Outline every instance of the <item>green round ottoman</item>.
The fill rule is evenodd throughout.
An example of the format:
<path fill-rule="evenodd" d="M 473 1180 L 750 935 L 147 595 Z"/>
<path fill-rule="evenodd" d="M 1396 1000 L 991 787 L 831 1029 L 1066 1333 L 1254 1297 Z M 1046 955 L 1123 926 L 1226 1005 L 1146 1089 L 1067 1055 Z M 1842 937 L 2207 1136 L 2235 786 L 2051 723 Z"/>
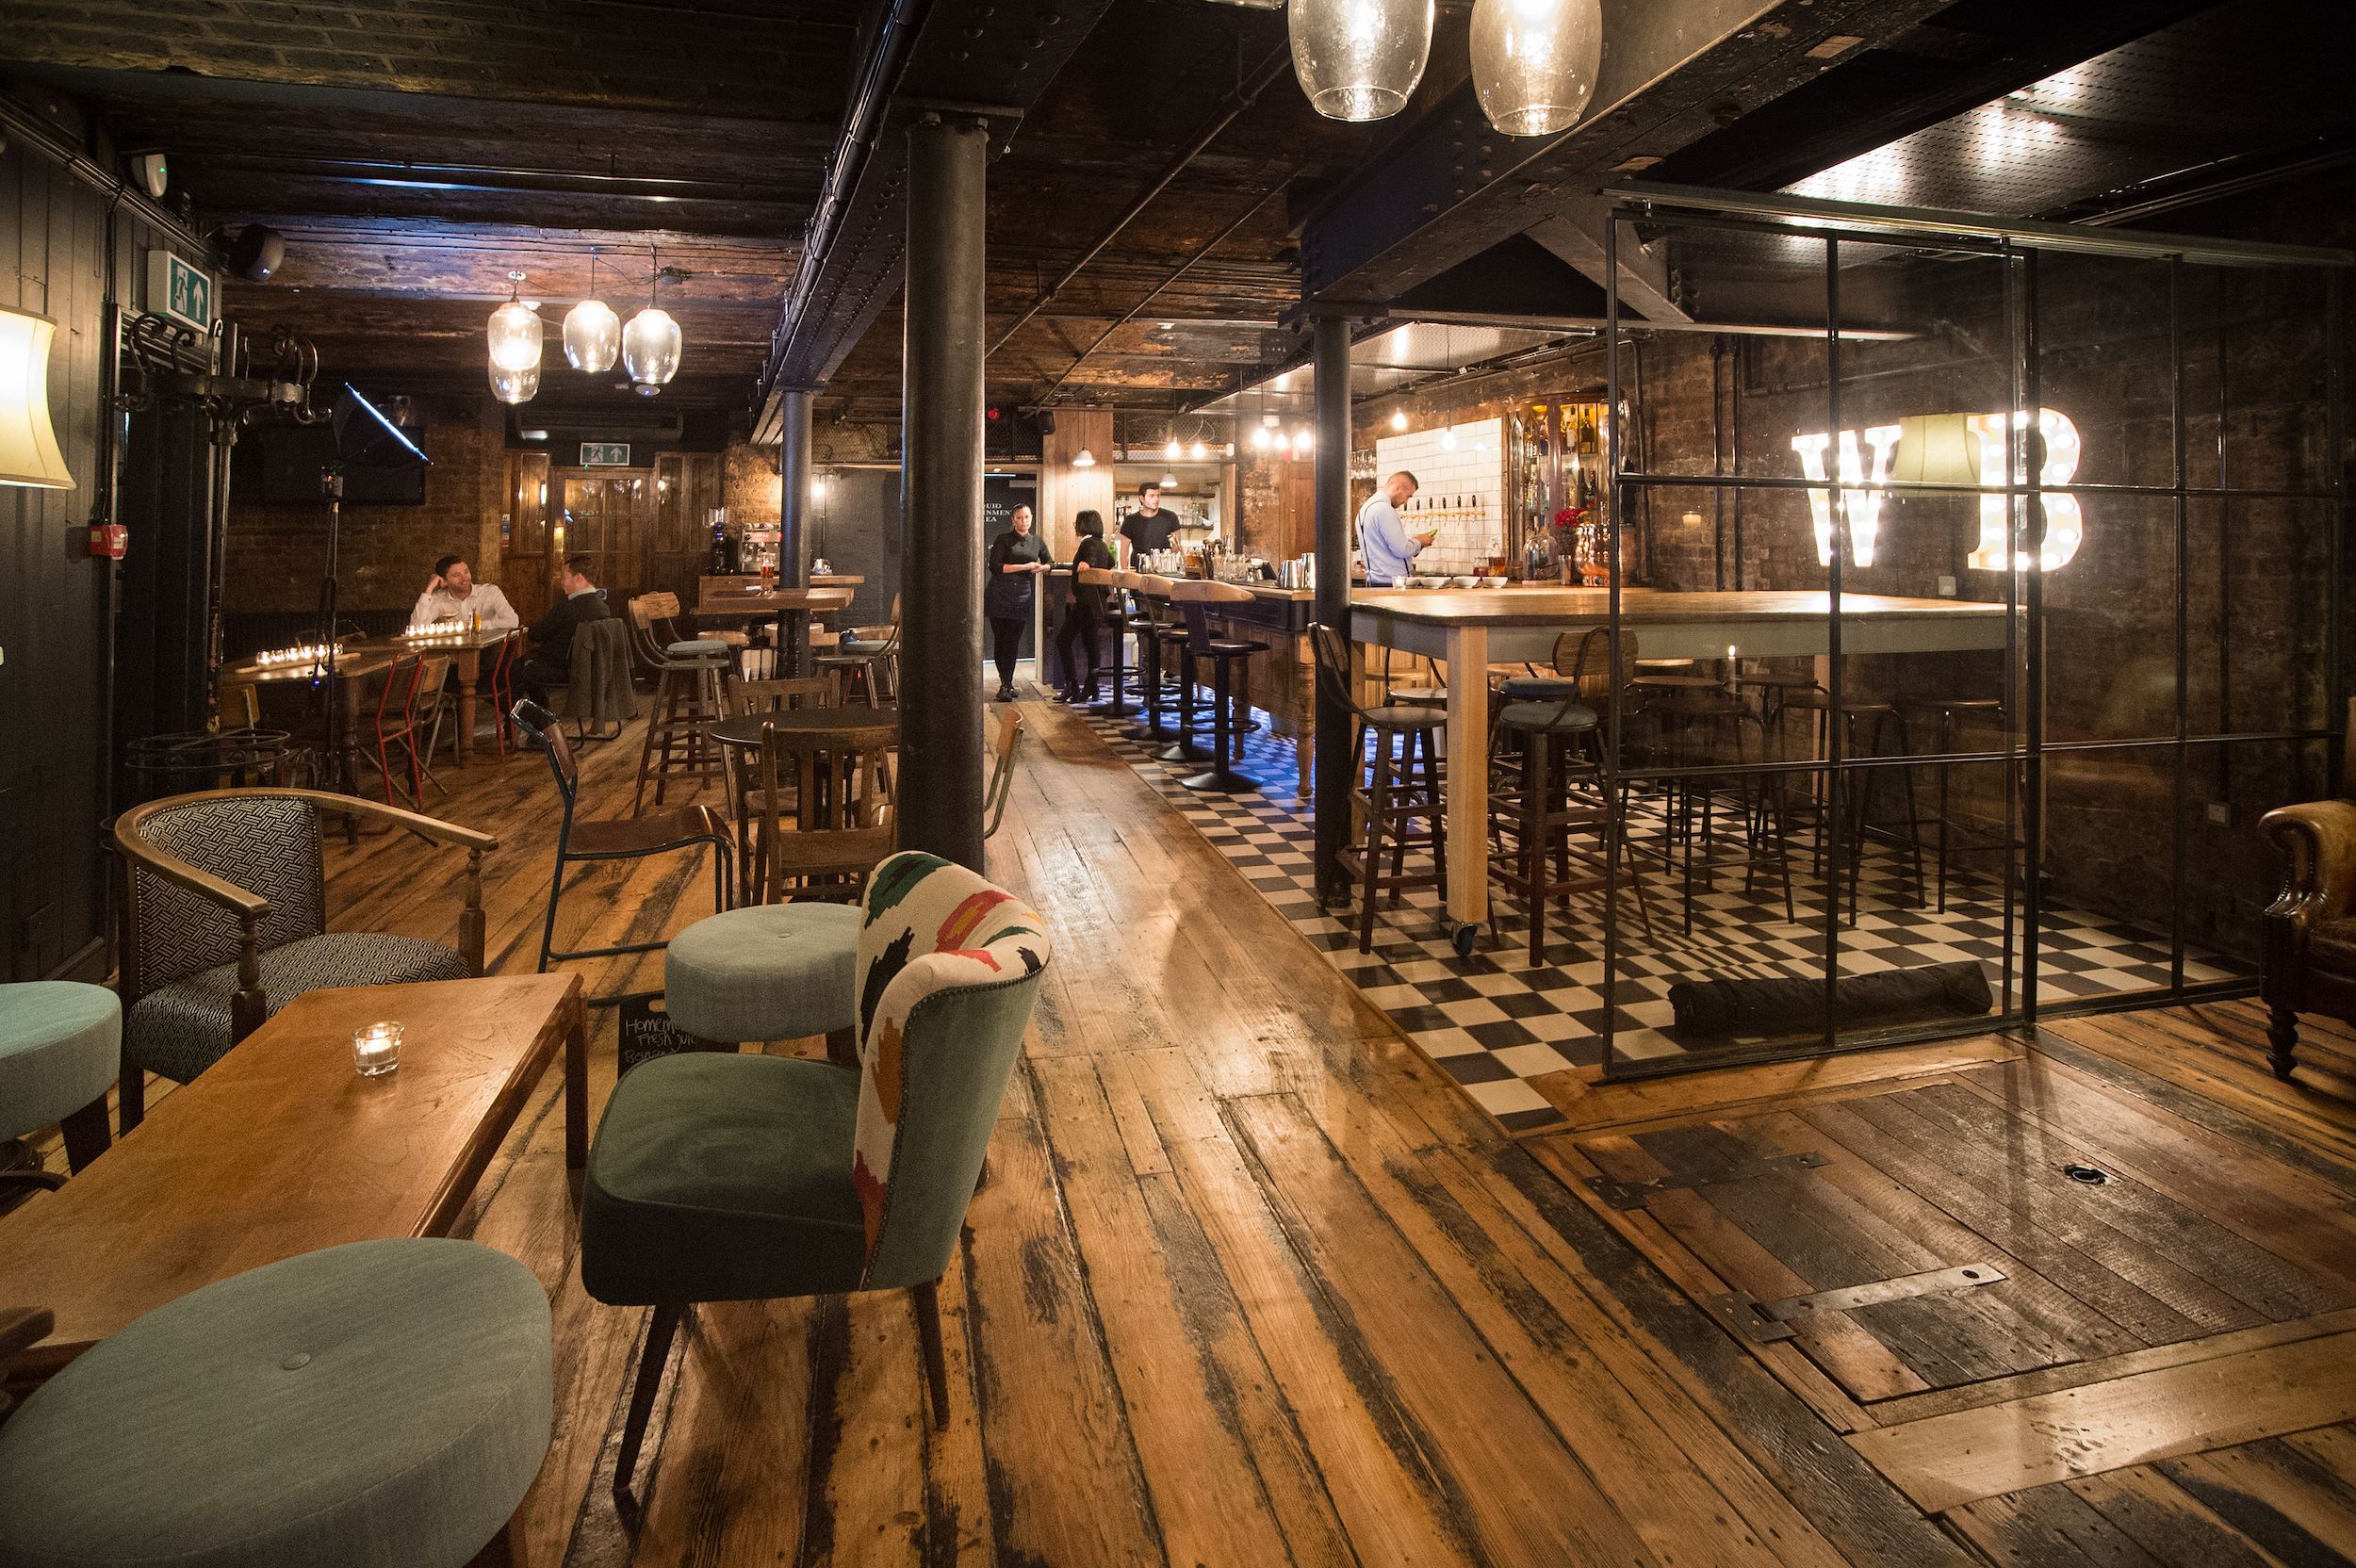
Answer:
<path fill-rule="evenodd" d="M 0 1139 L 15 1138 L 56 1123 L 103 1098 L 119 1075 L 123 1011 L 116 993 L 103 987 L 71 982 L 29 982 L 0 985 Z"/>
<path fill-rule="evenodd" d="M 538 1278 L 515 1258 L 468 1241 L 404 1239 L 355 1243 L 299 1256 L 219 1282 L 156 1310 L 90 1349 L 36 1392 L 0 1430 L 0 1566 L 36 1568 L 167 1563 L 179 1567 L 460 1568 L 503 1530 L 539 1468 L 551 1438 L 550 1310 Z"/>
<path fill-rule="evenodd" d="M 670 940 L 665 958 L 665 1008 L 672 1024 L 707 1040 L 735 1043 L 799 1038 L 853 1027 L 857 1021 L 855 968 L 861 915 L 856 905 L 805 902 L 747 906 L 697 921 Z"/>

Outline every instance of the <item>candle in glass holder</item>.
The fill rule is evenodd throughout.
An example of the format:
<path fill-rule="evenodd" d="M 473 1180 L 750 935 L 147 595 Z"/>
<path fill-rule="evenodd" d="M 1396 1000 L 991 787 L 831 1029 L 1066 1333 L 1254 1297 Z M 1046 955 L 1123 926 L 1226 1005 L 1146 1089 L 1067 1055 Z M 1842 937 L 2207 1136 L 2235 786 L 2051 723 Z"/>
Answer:
<path fill-rule="evenodd" d="M 393 1021 L 378 1021 L 354 1030 L 352 1038 L 356 1071 L 363 1076 L 375 1076 L 391 1072 L 397 1068 L 403 1033 L 402 1025 Z"/>

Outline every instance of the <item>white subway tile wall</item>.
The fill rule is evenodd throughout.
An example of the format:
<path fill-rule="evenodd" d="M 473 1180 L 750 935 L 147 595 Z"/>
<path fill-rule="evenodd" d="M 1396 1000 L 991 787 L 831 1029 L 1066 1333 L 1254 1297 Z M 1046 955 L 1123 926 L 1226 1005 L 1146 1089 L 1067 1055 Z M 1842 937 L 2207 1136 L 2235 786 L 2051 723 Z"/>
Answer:
<path fill-rule="evenodd" d="M 1505 466 L 1501 419 L 1493 418 L 1451 427 L 1380 437 L 1376 445 L 1378 485 L 1401 469 L 1415 473 L 1420 484 L 1415 501 L 1404 514 L 1412 531 L 1437 521 L 1441 531 L 1433 543 L 1415 559 L 1418 575 L 1469 575 L 1482 571 L 1491 558 L 1503 553 L 1503 496 Z M 1452 432 L 1455 445 L 1448 447 L 1444 437 Z"/>

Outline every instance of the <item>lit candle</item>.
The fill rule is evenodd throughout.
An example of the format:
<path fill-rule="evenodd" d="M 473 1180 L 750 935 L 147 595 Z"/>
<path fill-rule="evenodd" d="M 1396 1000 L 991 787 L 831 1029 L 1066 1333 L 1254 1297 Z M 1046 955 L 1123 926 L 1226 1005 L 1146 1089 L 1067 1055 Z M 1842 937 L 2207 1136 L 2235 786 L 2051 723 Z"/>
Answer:
<path fill-rule="evenodd" d="M 356 1071 L 363 1076 L 376 1076 L 391 1072 L 397 1068 L 403 1031 L 401 1023 L 387 1021 L 371 1023 L 354 1031 L 352 1037 Z"/>

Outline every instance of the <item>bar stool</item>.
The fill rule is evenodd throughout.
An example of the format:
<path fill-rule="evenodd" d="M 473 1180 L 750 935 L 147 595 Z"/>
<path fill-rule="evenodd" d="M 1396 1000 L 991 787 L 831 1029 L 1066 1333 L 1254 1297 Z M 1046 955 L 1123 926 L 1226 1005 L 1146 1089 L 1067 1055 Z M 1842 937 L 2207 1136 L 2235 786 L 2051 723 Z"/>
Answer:
<path fill-rule="evenodd" d="M 1128 693 L 1134 671 L 1127 662 L 1127 643 L 1138 621 L 1132 605 L 1139 575 L 1123 569 L 1083 568 L 1081 574 L 1084 580 L 1098 581 L 1107 590 L 1106 622 L 1111 630 L 1110 669 L 1112 678 L 1109 697 L 1095 706 L 1094 711 L 1108 717 L 1126 717 L 1137 710 L 1128 703 Z"/>
<path fill-rule="evenodd" d="M 1363 841 L 1341 855 L 1342 865 L 1360 886 L 1359 952 L 1371 953 L 1376 901 L 1385 894 L 1395 908 L 1404 890 L 1419 887 L 1446 888 L 1446 860 L 1443 792 L 1436 767 L 1437 733 L 1446 721 L 1445 710 L 1422 705 L 1388 704 L 1370 709 L 1358 702 L 1351 685 L 1350 646 L 1338 630 L 1319 623 L 1309 628 L 1318 683 L 1329 697 L 1350 712 L 1357 727 L 1352 751 L 1356 759 L 1350 795 L 1357 819 L 1365 824 Z M 1405 855 L 1416 819 L 1426 820 L 1433 869 L 1428 873 L 1405 871 Z M 1375 742 L 1372 760 L 1366 759 L 1369 737 Z M 1383 865 L 1385 845 L 1391 850 L 1388 872 Z"/>
<path fill-rule="evenodd" d="M 1525 899 L 1529 922 L 1529 961 L 1533 967 L 1544 962 L 1546 906 L 1551 900 L 1567 909 L 1570 896 L 1605 888 L 1607 876 L 1571 877 L 1569 865 L 1571 838 L 1579 830 L 1592 831 L 1600 839 L 1607 869 L 1614 855 L 1625 855 L 1640 916 L 1649 939 L 1652 925 L 1640 867 L 1624 836 L 1625 790 L 1604 767 L 1595 744 L 1601 721 L 1587 696 L 1597 688 L 1607 692 L 1613 677 L 1611 632 L 1594 628 L 1584 633 L 1562 632 L 1555 646 L 1554 699 L 1507 700 L 1494 715 L 1491 736 L 1493 765 L 1501 743 L 1518 750 L 1518 777 L 1491 792 L 1490 838 L 1498 847 L 1490 857 L 1489 875 Z M 1546 874 L 1551 855 L 1555 874 Z"/>
<path fill-rule="evenodd" d="M 1241 753 L 1241 737 L 1246 728 L 1235 722 L 1238 702 L 1249 712 L 1249 661 L 1253 655 L 1269 651 L 1266 642 L 1216 638 L 1210 629 L 1207 606 L 1213 603 L 1256 602 L 1250 590 L 1213 580 L 1181 580 L 1170 583 L 1170 597 L 1181 612 L 1188 635 L 1179 650 L 1182 684 L 1190 694 L 1197 662 L 1209 659 L 1213 665 L 1211 730 L 1213 742 L 1210 769 L 1179 781 L 1189 790 L 1209 792 L 1246 792 L 1259 787 L 1232 767 Z M 1186 732 L 1187 715 L 1181 715 L 1182 740 Z M 1234 673 L 1240 662 L 1244 672 L 1239 682 Z"/>
<path fill-rule="evenodd" d="M 654 635 L 657 621 L 665 621 L 664 601 L 676 611 L 676 596 L 655 594 L 629 601 L 633 641 L 642 661 L 656 674 L 658 684 L 642 752 L 631 815 L 641 815 L 648 776 L 654 778 L 654 804 L 662 806 L 666 787 L 674 780 L 725 782 L 725 762 L 718 745 L 705 733 L 705 727 L 727 716 L 721 682 L 731 662 L 731 647 L 716 640 L 692 639 L 660 643 Z"/>
<path fill-rule="evenodd" d="M 1099 636 L 1106 628 L 1111 630 L 1112 652 L 1111 668 L 1114 703 L 1120 700 L 1124 664 L 1125 617 L 1120 608 L 1120 596 L 1117 585 L 1120 574 L 1116 569 L 1079 565 L 1074 572 L 1075 591 L 1070 613 L 1078 613 L 1077 586 L 1088 586 L 1099 590 L 1104 607 L 1098 624 Z M 1086 694 L 1078 699 L 1080 705 L 1097 706 L 1095 678 L 1102 669 L 1092 672 Z M 1076 691 L 1081 683 L 1074 678 L 1070 682 Z"/>
<path fill-rule="evenodd" d="M 1143 722 L 1125 732 L 1128 738 L 1151 744 L 1170 740 L 1163 716 L 1182 689 L 1172 673 L 1176 649 L 1183 641 L 1183 628 L 1171 624 L 1168 595 L 1174 580 L 1153 574 L 1138 574 L 1137 593 L 1146 611 L 1139 640 L 1142 676 Z M 1203 760 L 1202 755 L 1184 736 L 1182 711 L 1179 744 L 1160 754 L 1165 760 Z"/>
<path fill-rule="evenodd" d="M 843 635 L 831 652 L 813 654 L 813 663 L 818 673 L 838 682 L 839 701 L 847 706 L 855 690 L 869 708 L 896 699 L 896 677 L 901 632 L 901 600 L 895 594 L 889 626 L 857 628 Z"/>
<path fill-rule="evenodd" d="M 1949 872 L 1952 855 L 2018 851 L 2022 841 L 2006 834 L 1966 834 L 1967 841 L 1959 847 L 1950 847 L 1958 828 L 1950 809 L 1950 776 L 1955 764 L 1937 763 L 1935 824 L 1939 831 L 1936 856 L 1937 912 L 1946 912 Z M 2003 698 L 1933 695 L 1900 697 L 1896 705 L 1901 714 L 1918 722 L 1928 719 L 1934 731 L 1933 753 L 1947 756 L 1959 749 L 1957 735 L 1965 714 L 1992 715 L 2000 726 L 2007 724 Z"/>
<path fill-rule="evenodd" d="M 1775 808 L 1775 775 L 1751 768 L 1750 732 L 1757 730 L 1759 760 L 1769 760 L 1766 733 L 1758 716 L 1739 694 L 1708 677 L 1665 677 L 1637 690 L 1654 730 L 1655 760 L 1668 766 L 1689 766 L 1723 772 L 1731 790 L 1710 777 L 1677 776 L 1664 780 L 1662 851 L 1664 864 L 1675 867 L 1677 846 L 1682 844 L 1682 917 L 1684 933 L 1692 935 L 1695 870 L 1709 882 L 1726 858 L 1718 829 L 1720 818 L 1730 815 L 1736 827 L 1734 853 L 1742 864 L 1744 894 L 1756 892 L 1760 858 L 1771 856 L 1782 893 L 1787 923 L 1795 919 L 1796 902 L 1790 868 L 1786 817 Z"/>
<path fill-rule="evenodd" d="M 1842 780 L 1847 769 L 1819 769 L 1816 794 L 1808 808 L 1817 829 L 1811 873 L 1821 877 L 1832 824 L 1838 811 L 1851 852 L 1848 881 L 1851 923 L 1857 919 L 1862 861 L 1869 835 L 1903 842 L 1911 853 L 1916 906 L 1927 906 L 1914 768 L 1908 761 L 1888 768 L 1871 768 L 1863 788 L 1850 790 Z M 1906 718 L 1892 703 L 1884 700 L 1844 698 L 1836 707 L 1829 693 L 1819 689 L 1791 693 L 1788 707 L 1814 714 L 1813 760 L 1828 761 L 1834 723 L 1841 725 L 1843 757 L 1907 757 L 1911 752 Z M 1905 816 L 1876 820 L 1871 815 L 1875 783 L 1883 772 L 1895 772 L 1905 792 Z"/>

